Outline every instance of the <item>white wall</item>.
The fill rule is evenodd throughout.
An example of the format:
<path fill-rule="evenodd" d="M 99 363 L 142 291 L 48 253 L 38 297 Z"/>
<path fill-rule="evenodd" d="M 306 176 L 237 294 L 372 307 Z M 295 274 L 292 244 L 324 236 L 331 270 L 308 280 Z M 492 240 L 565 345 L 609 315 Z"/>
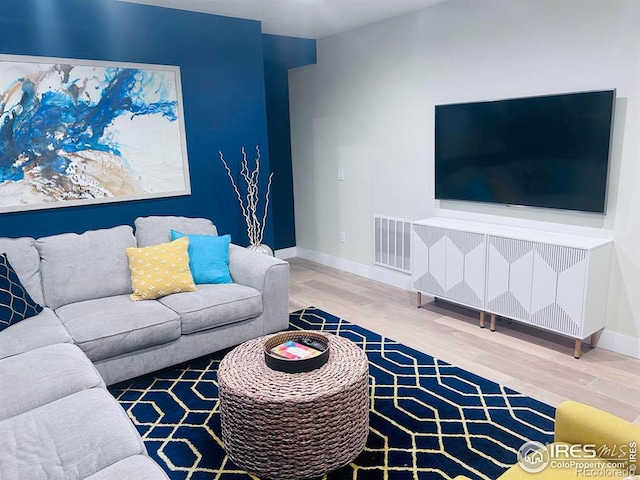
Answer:
<path fill-rule="evenodd" d="M 620 350 L 638 347 L 640 334 L 640 78 L 640 2 L 636 0 L 451 0 L 424 10 L 317 41 L 319 63 L 290 72 L 290 93 L 297 242 L 298 251 L 312 252 L 321 258 L 369 268 L 372 264 L 372 217 L 374 213 L 414 219 L 437 215 L 457 217 L 596 236 L 614 236 L 615 243 L 607 324 L 608 338 L 635 343 Z M 617 98 L 607 214 L 599 215 L 434 200 L 433 176 L 434 164 L 434 104 L 438 104 L 610 88 L 617 88 Z M 345 181 L 337 182 L 338 168 L 345 169 Z M 340 231 L 346 232 L 347 243 L 339 243 Z"/>

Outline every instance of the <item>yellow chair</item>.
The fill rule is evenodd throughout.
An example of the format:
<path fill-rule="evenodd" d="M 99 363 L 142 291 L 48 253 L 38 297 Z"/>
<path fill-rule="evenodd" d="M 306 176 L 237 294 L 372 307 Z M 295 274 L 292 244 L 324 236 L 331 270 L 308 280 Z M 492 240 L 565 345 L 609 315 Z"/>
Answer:
<path fill-rule="evenodd" d="M 513 466 L 497 479 L 501 480 L 557 480 L 579 478 L 634 479 L 630 474 L 640 475 L 638 452 L 640 445 L 640 426 L 634 424 L 601 410 L 573 401 L 566 401 L 559 405 L 556 411 L 554 442 L 546 446 L 548 463 L 544 469 L 537 473 L 528 473 L 518 464 Z M 464 476 L 458 476 L 453 480 L 470 480 Z"/>

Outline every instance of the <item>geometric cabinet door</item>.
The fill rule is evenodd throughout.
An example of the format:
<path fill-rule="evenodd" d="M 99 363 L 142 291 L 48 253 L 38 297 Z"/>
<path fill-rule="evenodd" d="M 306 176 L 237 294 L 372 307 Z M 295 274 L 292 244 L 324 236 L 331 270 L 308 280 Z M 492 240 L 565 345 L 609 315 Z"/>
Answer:
<path fill-rule="evenodd" d="M 577 338 L 581 336 L 584 300 L 586 286 L 587 266 L 587 252 L 583 249 L 490 235 L 488 239 L 487 299 L 487 310 L 506 317 L 522 321 Z"/>
<path fill-rule="evenodd" d="M 414 225 L 412 243 L 413 250 L 412 257 L 412 279 L 413 287 L 417 290 L 431 295 L 435 297 L 444 297 L 445 287 L 445 265 L 446 243 L 446 230 L 440 228 L 418 225 Z"/>
<path fill-rule="evenodd" d="M 454 230 L 447 230 L 446 257 L 446 287 L 445 298 L 473 307 L 482 308 L 484 303 L 485 265 L 485 253 L 486 247 L 484 234 Z"/>
<path fill-rule="evenodd" d="M 427 293 L 433 296 L 454 301 L 461 304 L 482 309 L 484 301 L 484 273 L 485 251 L 485 235 L 476 233 L 414 224 L 413 253 L 414 262 L 412 272 L 413 285 L 416 290 Z"/>
<path fill-rule="evenodd" d="M 526 240 L 507 238 L 498 236 L 488 235 L 487 268 L 487 282 L 486 309 L 491 312 L 509 318 L 529 323 L 531 315 L 531 286 L 533 270 L 534 242 Z"/>
<path fill-rule="evenodd" d="M 587 267 L 587 252 L 582 249 L 556 245 L 541 244 L 536 242 L 533 266 L 531 310 L 531 323 L 547 329 L 577 337 L 582 337 L 582 321 L 586 289 Z"/>

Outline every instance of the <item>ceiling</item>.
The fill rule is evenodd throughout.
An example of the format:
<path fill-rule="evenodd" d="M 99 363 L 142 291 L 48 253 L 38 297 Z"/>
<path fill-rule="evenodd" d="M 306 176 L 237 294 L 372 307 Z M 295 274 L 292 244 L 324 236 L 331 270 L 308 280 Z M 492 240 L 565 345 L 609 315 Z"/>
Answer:
<path fill-rule="evenodd" d="M 263 33 L 316 39 L 418 10 L 448 0 L 119 0 L 135 3 L 179 9 L 262 21 Z"/>

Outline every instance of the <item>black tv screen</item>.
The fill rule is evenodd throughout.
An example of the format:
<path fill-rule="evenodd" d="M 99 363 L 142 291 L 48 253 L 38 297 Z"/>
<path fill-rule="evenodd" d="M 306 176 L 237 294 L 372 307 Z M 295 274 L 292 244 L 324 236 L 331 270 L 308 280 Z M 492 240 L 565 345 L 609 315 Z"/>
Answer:
<path fill-rule="evenodd" d="M 486 202 L 604 213 L 615 94 L 615 90 L 564 94 L 472 103 L 441 105 L 435 106 L 435 199 Z"/>

